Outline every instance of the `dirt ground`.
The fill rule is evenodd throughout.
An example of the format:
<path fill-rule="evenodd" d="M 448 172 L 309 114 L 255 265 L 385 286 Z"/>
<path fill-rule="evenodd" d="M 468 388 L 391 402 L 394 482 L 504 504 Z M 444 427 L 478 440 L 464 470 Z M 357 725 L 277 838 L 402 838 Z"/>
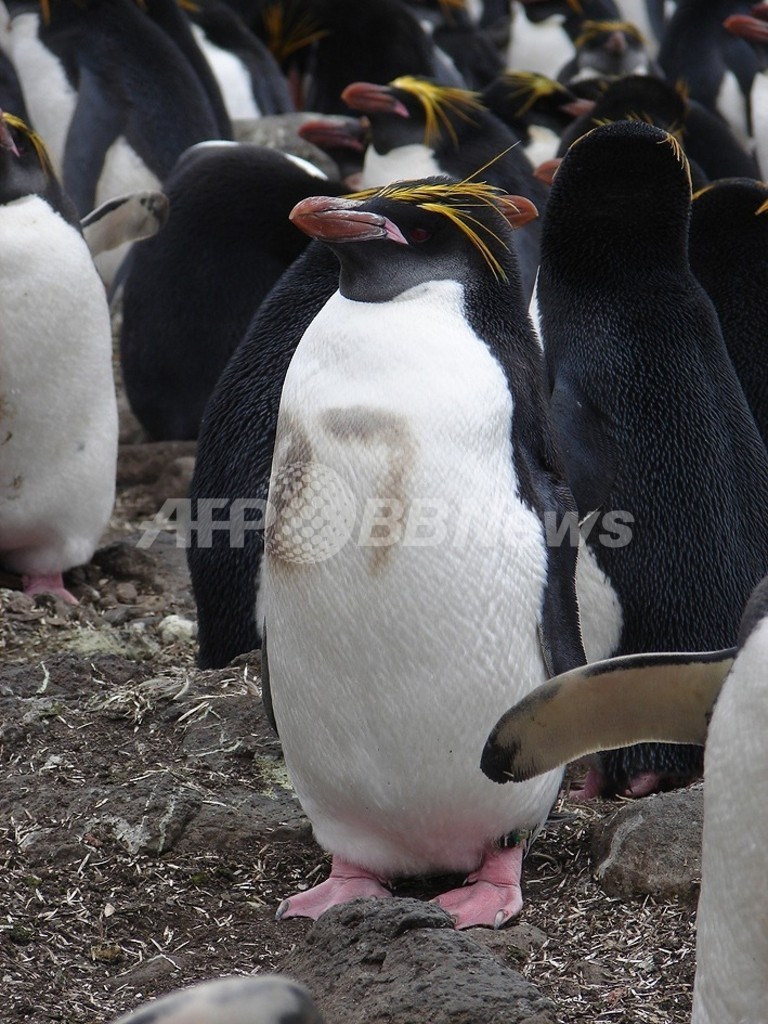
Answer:
<path fill-rule="evenodd" d="M 107 538 L 92 564 L 71 574 L 70 585 L 82 603 L 74 609 L 48 597 L 26 598 L 7 577 L 0 599 L 0 1024 L 28 1021 L 100 1024 L 177 985 L 220 975 L 274 970 L 311 927 L 305 920 L 274 921 L 279 899 L 321 877 L 327 866 L 290 791 L 276 742 L 261 714 L 258 654 L 216 673 L 195 669 L 194 610 L 183 552 L 169 532 L 147 551 L 136 548 L 141 522 L 158 510 L 164 497 L 183 492 L 191 468 L 193 445 L 127 445 L 121 452 L 118 501 Z M 557 1003 L 563 1022 L 685 1022 L 690 1019 L 695 899 L 609 899 L 592 877 L 589 849 L 590 825 L 614 805 L 561 802 L 562 819 L 545 830 L 528 858 L 524 875 L 525 908 L 518 924 L 480 939 Z M 397 891 L 426 898 L 436 892 L 436 883 L 416 881 Z"/>

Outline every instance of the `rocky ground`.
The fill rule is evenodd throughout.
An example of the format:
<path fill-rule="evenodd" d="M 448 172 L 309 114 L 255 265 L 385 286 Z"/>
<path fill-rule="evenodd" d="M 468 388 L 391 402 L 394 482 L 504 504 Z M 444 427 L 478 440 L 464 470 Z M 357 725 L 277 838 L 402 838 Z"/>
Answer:
<path fill-rule="evenodd" d="M 118 505 L 103 546 L 90 565 L 70 575 L 78 608 L 47 597 L 27 598 L 8 577 L 0 599 L 0 1024 L 25 1021 L 100 1024 L 177 985 L 227 974 L 284 971 L 309 985 L 330 1024 L 633 1022 L 676 1024 L 690 1019 L 701 820 L 701 787 L 632 804 L 598 802 L 585 807 L 564 798 L 527 860 L 524 877 L 525 908 L 518 922 L 502 931 L 453 932 L 444 913 L 426 902 L 446 881 L 413 881 L 396 889 L 399 900 L 359 902 L 330 912 L 314 926 L 304 920 L 274 921 L 279 899 L 320 879 L 328 866 L 290 789 L 277 742 L 265 721 L 260 702 L 258 655 L 239 659 L 223 671 L 195 669 L 194 610 L 184 556 L 172 532 L 162 534 L 149 550 L 137 547 L 142 524 L 169 497 L 184 495 L 195 451 L 191 444 L 133 444 L 121 446 Z"/>

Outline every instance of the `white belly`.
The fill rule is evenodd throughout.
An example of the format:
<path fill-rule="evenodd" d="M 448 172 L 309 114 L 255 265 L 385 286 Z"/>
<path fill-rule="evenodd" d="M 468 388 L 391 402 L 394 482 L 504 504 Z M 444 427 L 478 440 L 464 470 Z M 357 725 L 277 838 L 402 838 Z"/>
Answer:
<path fill-rule="evenodd" d="M 768 662 L 768 620 L 763 620 L 744 645 L 717 701 L 708 737 L 705 759 L 705 778 L 702 886 L 697 918 L 697 966 L 693 1013 L 693 1024 L 757 1024 L 764 1020 L 768 996 L 768 906 L 765 895 L 765 879 L 768 866 L 768 821 L 764 796 L 768 759 L 765 737 L 768 729 L 768 692 L 766 688 L 766 666 Z"/>
<path fill-rule="evenodd" d="M 117 419 L 111 360 L 111 331 L 105 294 L 84 241 L 41 198 L 29 197 L 0 207 L 0 251 L 4 252 L 0 280 L 0 561 L 10 569 L 27 574 L 60 571 L 89 559 L 110 516 L 114 498 L 117 437 Z"/>
<path fill-rule="evenodd" d="M 323 846 L 386 876 L 475 868 L 491 841 L 514 829 L 533 827 L 544 819 L 557 793 L 561 772 L 518 786 L 498 786 L 481 774 L 478 764 L 488 733 L 502 712 L 546 677 L 537 632 L 546 577 L 546 553 L 541 522 L 518 498 L 510 438 L 512 402 L 502 370 L 461 315 L 462 289 L 447 281 L 413 288 L 394 302 L 374 306 L 334 296 L 306 332 L 289 370 L 283 393 L 270 499 L 278 514 L 268 538 L 264 588 L 273 702 L 287 763 L 297 792 Z M 322 485 L 340 479 L 342 533 L 323 527 Z M 316 467 L 282 492 L 277 484 L 297 462 Z M 390 504 L 390 522 L 370 529 L 370 511 Z"/>

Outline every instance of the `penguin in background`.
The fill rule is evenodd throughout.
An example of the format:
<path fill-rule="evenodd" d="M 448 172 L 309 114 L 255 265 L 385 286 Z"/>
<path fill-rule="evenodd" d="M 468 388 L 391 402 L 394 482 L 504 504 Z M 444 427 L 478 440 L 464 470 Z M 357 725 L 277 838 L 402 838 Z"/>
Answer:
<path fill-rule="evenodd" d="M 367 0 L 363 5 L 357 0 L 281 0 L 276 4 L 270 0 L 261 3 L 251 23 L 259 35 L 266 41 L 289 80 L 296 109 L 344 115 L 348 112 L 340 97 L 344 88 L 352 82 L 364 79 L 385 82 L 406 74 L 422 75 L 456 87 L 463 87 L 466 83 L 447 57 L 440 52 L 410 9 L 398 0 Z"/>
<path fill-rule="evenodd" d="M 62 184 L 82 216 L 111 197 L 140 188 L 157 189 L 170 172 L 179 155 L 195 143 L 220 136 L 219 126 L 201 81 L 173 40 L 131 0 L 92 0 L 84 5 L 71 0 L 53 0 L 48 21 L 11 2 L 13 53 L 28 109 L 37 130 L 51 144 L 53 167 L 61 169 Z"/>
<path fill-rule="evenodd" d="M 531 202 L 482 183 L 428 179 L 391 185 L 342 199 L 314 196 L 296 206 L 292 221 L 333 249 L 340 263 L 339 287 L 303 334 L 286 375 L 281 397 L 269 498 L 271 510 L 257 614 L 264 616 L 263 676 L 292 781 L 319 843 L 334 855 L 330 879 L 281 903 L 277 917 L 318 916 L 330 906 L 361 896 L 388 897 L 385 881 L 413 874 L 468 873 L 467 884 L 437 897 L 458 927 L 501 927 L 523 906 L 519 886 L 525 840 L 543 824 L 559 789 L 560 771 L 510 795 L 481 776 L 476 767 L 494 709 L 516 691 L 522 695 L 559 664 L 581 664 L 583 656 L 574 587 L 576 546 L 548 546 L 545 522 L 575 513 L 562 477 L 547 414 L 541 352 L 526 315 L 508 225 L 524 224 L 532 215 Z M 472 665 L 473 686 L 465 687 L 467 665 Z M 402 534 L 388 528 L 402 518 Z"/>
<path fill-rule="evenodd" d="M 534 168 L 555 156 L 559 148 L 561 136 L 574 119 L 579 103 L 574 93 L 561 83 L 535 72 L 508 70 L 483 89 L 480 95 L 483 105 L 508 126 L 522 141 L 526 155 Z"/>
<path fill-rule="evenodd" d="M 653 75 L 629 76 L 607 84 L 604 92 L 593 102 L 580 101 L 585 112 L 563 131 L 557 155 L 563 156 L 572 142 L 600 124 L 610 121 L 640 119 L 656 125 L 673 134 L 683 146 L 695 178 L 694 184 L 697 189 L 717 178 L 735 176 L 757 177 L 757 163 L 722 118 L 690 98 L 684 90 Z"/>
<path fill-rule="evenodd" d="M 750 0 L 680 0 L 669 22 L 657 57 L 665 77 L 672 82 L 683 82 L 690 96 L 723 117 L 743 144 L 749 146 L 753 131 L 750 98 L 752 84 L 761 64 L 748 42 L 729 33 L 722 24 L 728 16 L 738 13 L 750 13 Z"/>
<path fill-rule="evenodd" d="M 325 176 L 310 164 L 272 149 L 236 143 L 205 143 L 184 153 L 164 187 L 171 208 L 166 226 L 158 236 L 133 247 L 123 280 L 123 321 L 120 342 L 120 357 L 127 398 L 138 420 L 154 440 L 196 439 L 205 407 L 220 375 L 265 295 L 306 246 L 307 238 L 290 224 L 288 214 L 299 200 L 316 192 L 320 184 L 337 195 L 344 191 L 342 184 L 325 181 Z"/>
<path fill-rule="evenodd" d="M 216 138 L 228 140 L 233 136 L 232 125 L 222 90 L 213 67 L 204 52 L 188 13 L 177 0 L 142 0 L 142 8 L 153 22 L 161 28 L 176 45 L 194 71 L 204 90 L 217 125 Z"/>
<path fill-rule="evenodd" d="M 574 55 L 574 41 L 579 35 L 582 23 L 586 20 L 620 20 L 620 12 L 613 0 L 519 0 L 513 6 L 513 17 L 510 42 L 507 52 L 506 67 L 511 68 L 529 68 L 541 74 L 554 78 Z"/>
<path fill-rule="evenodd" d="M 551 392 L 551 412 L 580 517 L 596 512 L 615 517 L 631 529 L 630 543 L 614 543 L 610 529 L 589 533 L 587 555 L 598 566 L 591 584 L 579 571 L 579 591 L 587 659 L 650 651 L 711 650 L 734 644 L 740 609 L 768 566 L 768 457 L 725 347 L 715 309 L 688 266 L 687 249 L 691 188 L 687 162 L 674 136 L 640 121 L 623 121 L 596 128 L 571 146 L 554 179 L 543 224 L 537 305 Z M 694 747 L 645 747 L 604 753 L 588 777 L 583 796 L 605 792 L 641 795 L 659 786 L 701 774 L 701 751 Z M 615 626 L 613 635 L 596 644 L 597 630 L 607 633 L 603 601 Z"/>
<path fill-rule="evenodd" d="M 74 208 L 60 188 L 40 138 L 17 118 L 5 113 L 0 121 L 0 243 L 3 253 L 0 286 L 0 559 L 4 568 L 20 575 L 25 593 L 52 593 L 71 603 L 77 603 L 61 577 L 66 570 L 89 561 L 108 522 L 114 502 L 117 447 L 117 412 L 112 370 L 111 325 L 103 287 L 82 234 Z"/>
<path fill-rule="evenodd" d="M 729 16 L 722 25 L 729 33 L 748 42 L 752 46 L 758 60 L 759 68 L 752 81 L 749 99 L 752 122 L 752 136 L 760 172 L 753 176 L 768 176 L 768 4 L 764 3 L 752 4 L 752 11 L 751 15 L 737 14 Z"/>
<path fill-rule="evenodd" d="M 248 27 L 245 22 L 230 5 L 220 0 L 206 0 L 194 4 L 189 13 L 196 39 L 206 55 L 217 78 L 230 120 L 234 122 L 290 112 L 294 109 L 287 83 L 276 61 L 266 46 Z"/>
<path fill-rule="evenodd" d="M 557 79 L 570 86 L 589 79 L 614 79 L 629 75 L 640 75 L 661 74 L 660 69 L 651 58 L 646 48 L 644 39 L 638 28 L 632 23 L 619 20 L 584 20 L 574 41 L 575 55 L 558 71 Z"/>
<path fill-rule="evenodd" d="M 764 888 L 768 823 L 763 797 L 768 766 L 765 735 L 768 724 L 765 669 L 768 662 L 768 579 L 763 579 L 750 597 L 741 620 L 735 649 L 695 654 L 649 654 L 590 664 L 549 681 L 505 714 L 491 732 L 481 762 L 483 771 L 498 783 L 523 780 L 605 747 L 655 740 L 706 745 L 704 764 L 704 814 L 701 888 L 697 912 L 696 969 L 693 998 L 692 1024 L 721 1024 L 725 1021 L 754 1022 L 762 1020 L 768 995 L 768 930 Z"/>
<path fill-rule="evenodd" d="M 768 446 L 768 375 L 765 362 L 765 353 L 768 340 L 768 309 L 765 302 L 768 291 L 768 186 L 752 179 L 725 179 L 712 183 L 693 196 L 688 250 L 691 269 L 708 294 L 716 309 L 728 352 L 763 440 Z"/>
<path fill-rule="evenodd" d="M 518 137 L 502 122 L 485 109 L 477 93 L 453 89 L 406 75 L 384 86 L 365 82 L 354 82 L 343 91 L 342 98 L 351 109 L 366 116 L 370 123 L 370 143 L 366 151 L 360 181 L 361 187 L 377 187 L 393 181 L 442 174 L 461 179 L 477 176 L 512 193 L 526 195 L 540 210 L 547 201 L 547 189 L 533 176 L 533 167 L 523 151 Z M 535 222 L 514 239 L 526 301 L 531 297 L 539 258 L 539 226 Z"/>
<path fill-rule="evenodd" d="M 424 30 L 429 34 L 440 53 L 446 54 L 467 88 L 480 89 L 491 82 L 504 68 L 503 54 L 494 42 L 494 38 L 483 29 L 478 18 L 473 18 L 467 6 L 460 2 L 456 3 L 427 5 L 409 4 L 417 15 Z"/>

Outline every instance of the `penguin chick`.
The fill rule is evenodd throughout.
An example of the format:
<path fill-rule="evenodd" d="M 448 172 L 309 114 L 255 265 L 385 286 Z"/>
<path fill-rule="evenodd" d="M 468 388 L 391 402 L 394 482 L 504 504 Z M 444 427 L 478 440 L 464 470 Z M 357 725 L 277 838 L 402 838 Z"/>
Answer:
<path fill-rule="evenodd" d="M 277 917 L 317 916 L 330 906 L 360 896 L 389 896 L 385 882 L 406 875 L 465 872 L 468 885 L 437 897 L 459 928 L 503 925 L 521 909 L 520 876 L 525 842 L 545 821 L 562 777 L 555 771 L 511 800 L 476 770 L 488 721 L 513 690 L 524 694 L 552 668 L 583 661 L 574 586 L 576 547 L 547 545 L 545 521 L 572 513 L 546 411 L 541 354 L 522 301 L 510 230 L 536 215 L 531 202 L 477 182 L 428 179 L 389 185 L 346 198 L 312 197 L 293 209 L 292 222 L 333 249 L 340 263 L 339 288 L 305 329 L 282 389 L 269 498 L 261 597 L 265 698 L 273 711 L 293 784 L 321 845 L 334 855 L 330 879 L 281 903 Z"/>
<path fill-rule="evenodd" d="M 117 412 L 112 372 L 110 320 L 104 290 L 70 203 L 65 202 L 41 142 L 19 119 L 4 114 L 0 123 L 0 244 L 4 255 L 0 277 L 0 559 L 6 568 L 21 575 L 26 593 L 51 592 L 77 603 L 64 586 L 62 572 L 89 560 L 110 517 L 114 500 L 117 439 Z M 66 210 L 73 211 L 73 220 L 66 219 Z"/>

